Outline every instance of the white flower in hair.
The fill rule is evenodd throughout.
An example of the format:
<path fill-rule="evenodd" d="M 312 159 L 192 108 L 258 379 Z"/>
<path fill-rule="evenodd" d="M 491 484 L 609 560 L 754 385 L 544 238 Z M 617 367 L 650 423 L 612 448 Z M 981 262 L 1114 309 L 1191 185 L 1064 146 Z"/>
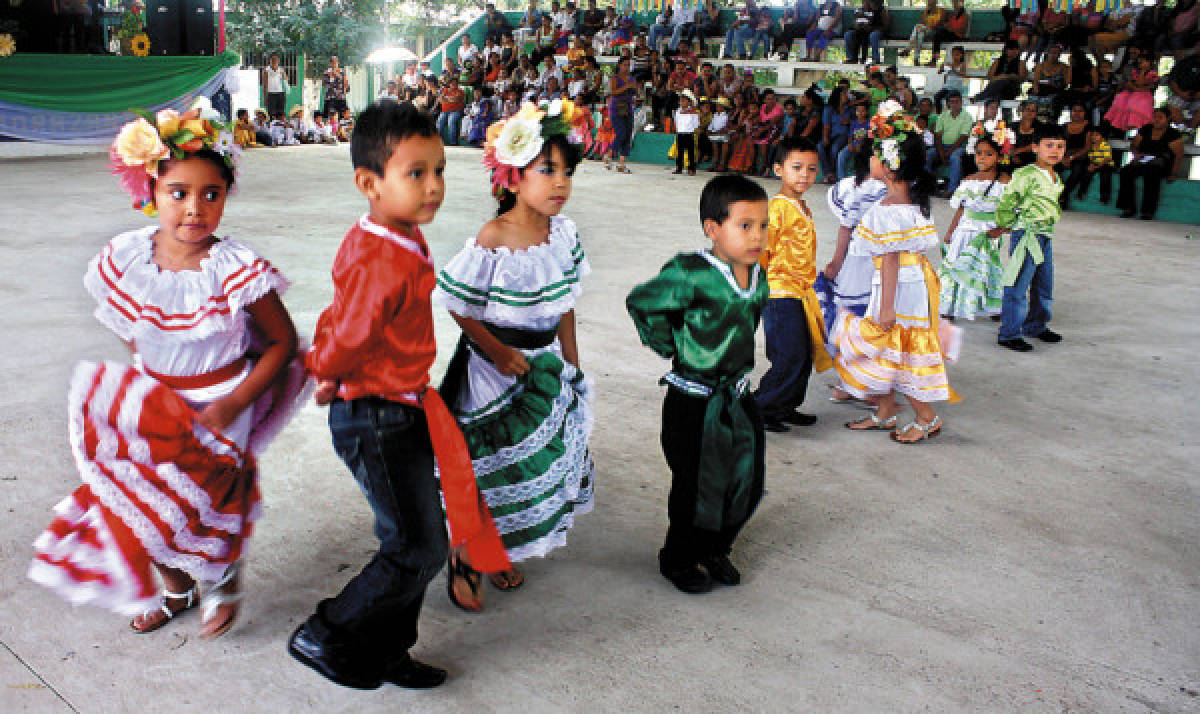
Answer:
<path fill-rule="evenodd" d="M 903 106 L 897 101 L 893 99 L 888 99 L 879 105 L 877 111 L 877 115 L 887 118 L 903 110 Z"/>
<path fill-rule="evenodd" d="M 220 131 L 213 140 L 212 149 L 217 153 L 223 156 L 230 156 L 235 144 L 234 135 L 228 131 Z"/>
<path fill-rule="evenodd" d="M 544 142 L 541 133 L 541 122 L 531 118 L 523 118 L 518 115 L 511 118 L 506 122 L 495 140 L 495 158 L 499 163 L 520 168 L 527 166 L 541 152 Z"/>
<path fill-rule="evenodd" d="M 900 158 L 898 142 L 894 139 L 887 139 L 883 141 L 881 148 L 881 159 L 893 170 L 898 170 L 900 166 Z"/>
<path fill-rule="evenodd" d="M 546 109 L 546 115 L 551 117 L 558 116 L 562 113 L 563 105 L 563 101 L 559 98 L 549 102 L 549 103 Z"/>
<path fill-rule="evenodd" d="M 965 153 L 969 155 L 974 155 L 976 150 L 976 146 L 979 140 L 977 136 L 971 136 L 968 140 L 965 149 Z"/>

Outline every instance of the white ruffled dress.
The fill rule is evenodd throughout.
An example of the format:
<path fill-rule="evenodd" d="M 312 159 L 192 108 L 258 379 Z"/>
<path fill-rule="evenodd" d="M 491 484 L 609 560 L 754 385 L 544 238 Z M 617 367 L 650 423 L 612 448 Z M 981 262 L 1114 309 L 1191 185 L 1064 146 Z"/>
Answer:
<path fill-rule="evenodd" d="M 30 576 L 76 604 L 91 603 L 132 615 L 157 604 L 154 563 L 182 570 L 201 581 L 216 581 L 239 556 L 261 508 L 254 454 L 264 449 L 300 405 L 305 380 L 302 359 L 293 360 L 274 389 L 268 390 L 219 435 L 195 423 L 195 412 L 232 391 L 248 376 L 254 364 L 255 332 L 245 307 L 273 291 L 282 295 L 289 282 L 268 262 L 245 245 L 228 239 L 217 240 L 197 271 L 162 271 L 153 260 L 155 225 L 115 236 L 90 264 L 83 284 L 97 301 L 96 318 L 121 338 L 136 345 L 135 365 L 82 362 L 76 367 L 69 393 L 70 444 L 84 484 L 56 507 L 57 518 L 37 540 Z"/>
<path fill-rule="evenodd" d="M 840 270 L 834 281 L 834 301 L 837 312 L 847 310 L 860 317 L 864 314 L 870 296 L 874 269 L 871 259 L 871 252 L 854 232 Z M 852 229 L 857 227 L 869 209 L 881 201 L 887 194 L 886 185 L 876 179 L 866 178 L 861 185 L 856 185 L 854 177 L 847 177 L 837 182 L 826 195 L 830 209 L 838 219 L 840 226 Z"/>
<path fill-rule="evenodd" d="M 485 355 L 464 337 L 448 372 L 442 391 L 460 423 L 469 448 L 479 489 L 490 509 L 512 562 L 543 555 L 564 544 L 575 515 L 591 511 L 594 498 L 594 467 L 588 446 L 593 423 L 592 387 L 581 371 L 565 360 L 555 331 L 564 314 L 572 310 L 582 291 L 581 281 L 590 271 L 573 220 L 553 216 L 547 242 L 522 251 L 481 248 L 473 237 L 440 272 L 433 300 L 455 314 L 484 322 L 504 342 L 519 348 L 530 364 L 530 371 L 518 379 L 501 374 Z"/>

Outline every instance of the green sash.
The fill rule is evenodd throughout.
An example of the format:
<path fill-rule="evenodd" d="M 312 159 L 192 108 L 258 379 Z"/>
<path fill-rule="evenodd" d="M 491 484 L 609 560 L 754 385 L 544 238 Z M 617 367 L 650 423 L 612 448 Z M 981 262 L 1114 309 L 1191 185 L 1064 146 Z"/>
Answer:
<path fill-rule="evenodd" d="M 1027 230 L 1023 234 L 1013 251 L 1002 275 L 1002 286 L 1011 288 L 1016 282 L 1027 255 L 1032 259 L 1035 265 L 1041 265 L 1045 259 L 1039 242 L 1036 237 L 1040 234 Z"/>

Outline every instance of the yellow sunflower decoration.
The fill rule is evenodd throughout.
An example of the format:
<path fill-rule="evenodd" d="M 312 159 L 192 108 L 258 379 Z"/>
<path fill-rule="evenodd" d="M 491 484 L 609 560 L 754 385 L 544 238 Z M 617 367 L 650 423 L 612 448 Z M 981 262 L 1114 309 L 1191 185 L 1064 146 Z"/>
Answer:
<path fill-rule="evenodd" d="M 15 53 L 16 49 L 16 44 L 11 34 L 4 33 L 6 34 L 0 34 L 0 57 L 8 57 Z"/>
<path fill-rule="evenodd" d="M 134 55 L 140 57 L 144 57 L 148 56 L 150 49 L 150 41 L 148 37 L 145 33 L 140 33 L 131 38 L 131 49 Z"/>

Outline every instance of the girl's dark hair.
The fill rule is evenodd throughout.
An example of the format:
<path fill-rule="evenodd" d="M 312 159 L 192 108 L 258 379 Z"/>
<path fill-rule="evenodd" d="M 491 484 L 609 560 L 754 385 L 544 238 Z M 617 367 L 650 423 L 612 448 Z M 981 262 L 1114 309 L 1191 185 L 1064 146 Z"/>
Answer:
<path fill-rule="evenodd" d="M 860 186 L 870 174 L 870 160 L 873 155 L 873 147 L 871 139 L 866 139 L 860 142 L 859 149 L 855 154 L 853 154 L 855 186 Z"/>
<path fill-rule="evenodd" d="M 837 85 L 832 91 L 829 98 L 829 106 L 833 108 L 835 112 L 844 110 L 844 103 L 846 99 L 847 90 L 843 87 Z"/>
<path fill-rule="evenodd" d="M 578 146 L 569 142 L 565 135 L 559 134 L 545 139 L 541 152 L 528 164 L 531 165 L 540 158 L 550 158 L 554 147 L 559 148 L 563 155 L 568 170 L 573 172 L 583 158 Z M 516 206 L 517 195 L 511 191 L 505 190 L 498 199 L 497 217 L 510 211 Z M 526 169 L 522 168 L 519 173 L 523 176 Z"/>
<path fill-rule="evenodd" d="M 814 82 L 805 90 L 804 95 L 809 98 L 815 111 L 823 111 L 824 107 L 824 99 L 818 90 L 818 86 Z"/>
<path fill-rule="evenodd" d="M 907 183 L 911 201 L 920 208 L 923 215 L 927 218 L 931 216 L 930 199 L 936 188 L 936 183 L 933 175 L 925 169 L 926 154 L 924 140 L 919 134 L 909 133 L 899 147 L 900 165 L 894 172 L 896 179 Z"/>
<path fill-rule="evenodd" d="M 439 136 L 434 120 L 408 102 L 397 102 L 384 100 L 371 105 L 359 114 L 351 140 L 350 154 L 354 168 L 364 167 L 379 176 L 384 176 L 384 169 L 398 142 L 415 137 L 430 138 Z"/>
<path fill-rule="evenodd" d="M 194 158 L 200 158 L 208 161 L 218 168 L 228 190 L 235 182 L 235 175 L 233 169 L 227 165 L 224 156 L 207 147 L 194 152 L 190 152 L 184 159 L 176 159 L 172 158 L 163 160 L 159 163 L 158 176 L 164 175 L 172 164 L 179 161 Z M 154 192 L 156 180 L 151 177 L 151 191 Z"/>

